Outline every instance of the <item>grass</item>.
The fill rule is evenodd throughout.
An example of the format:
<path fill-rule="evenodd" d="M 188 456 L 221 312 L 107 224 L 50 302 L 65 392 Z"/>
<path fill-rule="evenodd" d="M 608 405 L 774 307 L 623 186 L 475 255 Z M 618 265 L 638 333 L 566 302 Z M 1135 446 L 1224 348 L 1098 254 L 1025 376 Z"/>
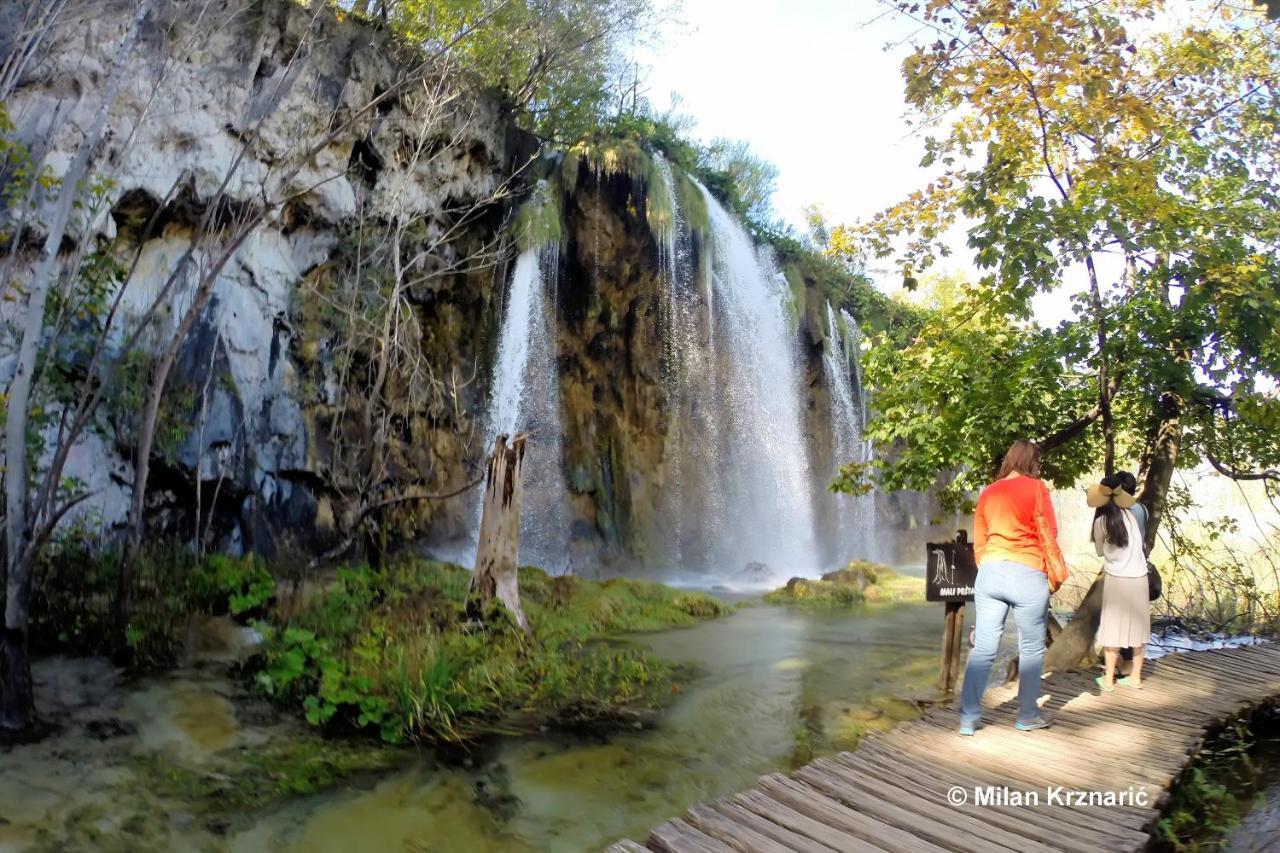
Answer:
<path fill-rule="evenodd" d="M 265 627 L 267 641 L 248 671 L 259 691 L 283 705 L 299 709 L 312 724 L 332 729 L 376 732 L 386 741 L 465 742 L 487 734 L 524 732 L 547 724 L 570 726 L 615 722 L 656 707 L 676 689 L 674 669 L 639 646 L 615 639 L 618 634 L 683 626 L 729 612 L 730 607 L 707 595 L 673 590 L 658 584 L 622 579 L 598 582 L 551 576 L 531 567 L 520 570 L 521 599 L 532 630 L 526 635 L 504 618 L 479 623 L 464 617 L 470 574 L 460 567 L 431 561 L 403 560 L 380 570 L 365 568 L 341 570 L 337 581 L 288 623 Z"/>
<path fill-rule="evenodd" d="M 823 575 L 821 579 L 813 580 L 794 578 L 783 587 L 765 594 L 764 601 L 771 604 L 785 604 L 817 609 L 837 609 L 848 608 L 866 602 L 897 602 L 923 599 L 924 583 L 922 579 L 899 575 L 886 566 L 864 561 L 852 561 L 843 568 Z"/>

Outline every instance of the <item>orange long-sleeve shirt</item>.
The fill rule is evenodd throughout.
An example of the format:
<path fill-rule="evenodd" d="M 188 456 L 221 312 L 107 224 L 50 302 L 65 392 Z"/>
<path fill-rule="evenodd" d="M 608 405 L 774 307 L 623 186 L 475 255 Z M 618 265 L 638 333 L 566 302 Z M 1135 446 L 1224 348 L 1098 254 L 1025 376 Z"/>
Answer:
<path fill-rule="evenodd" d="M 975 542 L 975 558 L 980 567 L 984 561 L 1010 560 L 1045 571 L 1046 557 L 1062 559 L 1057 539 L 1057 524 L 1047 486 L 1040 479 L 1024 476 L 1000 480 L 987 486 L 980 495 L 974 516 Z"/>

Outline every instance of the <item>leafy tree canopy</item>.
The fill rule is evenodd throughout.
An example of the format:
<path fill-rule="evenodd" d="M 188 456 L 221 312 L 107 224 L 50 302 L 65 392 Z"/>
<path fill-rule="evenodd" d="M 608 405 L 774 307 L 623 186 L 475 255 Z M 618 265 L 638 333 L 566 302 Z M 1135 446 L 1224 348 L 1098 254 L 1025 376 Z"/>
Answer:
<path fill-rule="evenodd" d="M 348 0 L 340 4 L 357 14 L 383 19 L 408 41 L 430 49 L 449 48 L 449 55 L 487 84 L 504 92 L 522 125 L 548 140 L 574 143 L 616 111 L 620 102 L 637 99 L 638 77 L 628 50 L 654 35 L 661 14 L 650 0 Z"/>
<path fill-rule="evenodd" d="M 1060 485 L 1115 455 L 1140 461 L 1146 480 L 1144 501 L 1160 506 L 1173 467 L 1207 460 L 1232 476 L 1280 480 L 1280 397 L 1280 282 L 1275 251 L 1280 234 L 1276 174 L 1280 119 L 1280 54 L 1274 21 L 1224 4 L 1168 4 L 1155 0 L 929 0 L 896 5 L 925 32 L 903 64 L 907 101 L 925 132 L 924 166 L 937 172 L 932 182 L 868 222 L 837 228 L 828 251 L 845 258 L 894 257 L 907 287 L 946 252 L 942 237 L 962 222 L 982 276 L 954 309 L 940 312 L 905 350 L 879 345 L 869 356 L 869 376 L 879 389 L 872 437 L 895 451 L 873 473 L 889 488 L 927 488 L 942 471 L 961 472 L 949 495 L 955 503 L 983 481 L 1010 439 L 1027 434 L 1052 450 L 1049 473 Z M 1050 330 L 1034 323 L 1033 300 L 1039 293 L 1075 291 L 1069 317 Z M 845 488 L 869 472 L 849 471 Z"/>

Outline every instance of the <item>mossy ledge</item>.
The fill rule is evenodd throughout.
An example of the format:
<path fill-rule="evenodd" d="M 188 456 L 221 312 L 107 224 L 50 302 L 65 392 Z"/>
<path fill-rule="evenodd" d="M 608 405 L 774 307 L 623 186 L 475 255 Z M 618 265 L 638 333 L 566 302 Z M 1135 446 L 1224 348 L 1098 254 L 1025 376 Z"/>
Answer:
<path fill-rule="evenodd" d="M 257 690 L 279 704 L 302 712 L 310 723 L 332 731 L 377 733 L 385 742 L 459 743 L 494 734 L 519 734 L 548 725 L 575 726 L 617 723 L 656 708 L 678 689 L 679 672 L 641 646 L 617 638 L 619 634 L 684 626 L 730 612 L 731 607 L 706 594 L 675 590 L 655 583 L 626 579 L 596 581 L 550 576 L 534 567 L 520 569 L 521 600 L 532 629 L 527 635 L 500 618 L 480 623 L 466 619 L 464 609 L 470 575 L 463 567 L 407 558 L 380 568 L 340 569 L 336 580 L 288 620 L 263 629 L 266 641 L 244 671 Z"/>
<path fill-rule="evenodd" d="M 866 602 L 897 602 L 923 599 L 924 585 L 922 579 L 900 575 L 884 565 L 864 561 L 854 560 L 841 569 L 826 573 L 820 579 L 812 580 L 797 577 L 790 579 L 785 586 L 767 593 L 764 597 L 766 603 L 795 605 L 816 609 L 837 609 L 850 607 Z"/>

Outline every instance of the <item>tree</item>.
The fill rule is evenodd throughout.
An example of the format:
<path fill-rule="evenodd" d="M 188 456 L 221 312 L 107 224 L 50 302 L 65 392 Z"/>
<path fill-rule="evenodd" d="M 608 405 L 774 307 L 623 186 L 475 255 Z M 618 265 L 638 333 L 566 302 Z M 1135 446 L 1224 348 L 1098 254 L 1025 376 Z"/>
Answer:
<path fill-rule="evenodd" d="M 4 623 L 0 661 L 0 727 L 21 731 L 32 724 L 34 711 L 27 633 L 34 556 L 60 518 L 74 505 L 74 501 L 59 502 L 47 487 L 33 514 L 33 478 L 28 460 L 33 394 L 39 369 L 37 362 L 46 335 L 47 305 L 59 276 L 59 254 L 74 211 L 83 204 L 90 178 L 90 169 L 106 126 L 108 114 L 124 81 L 124 64 L 136 45 L 150 2 L 140 3 L 113 55 L 101 99 L 71 162 L 56 184 L 57 191 L 44 230 L 43 247 L 25 286 L 26 299 L 14 370 L 6 402 L 5 439 L 5 506 L 6 578 Z M 12 253 L 22 233 L 30 224 L 27 205 L 19 205 L 8 234 Z M 31 6 L 25 20 L 38 29 L 53 25 Z M 36 38 L 19 39 L 15 49 L 34 45 Z M 11 53 L 4 61 L 6 67 L 21 65 Z"/>
<path fill-rule="evenodd" d="M 470 590 L 469 610 L 482 617 L 487 614 L 495 598 L 505 607 L 520 628 L 527 631 L 528 623 L 519 603 L 518 576 L 518 545 L 522 488 L 522 471 L 527 435 L 519 434 L 507 445 L 508 435 L 497 436 L 488 464 L 479 539 Z"/>
<path fill-rule="evenodd" d="M 1280 448 L 1266 429 L 1280 423 L 1280 402 L 1269 389 L 1280 370 L 1280 344 L 1273 332 L 1280 313 L 1275 247 L 1280 231 L 1275 184 L 1280 67 L 1275 24 L 1216 4 L 1187 26 L 1171 29 L 1161 1 L 1051 3 L 935 0 L 898 9 L 930 34 L 903 63 L 907 100 L 927 127 L 945 130 L 926 137 L 925 167 L 941 167 L 933 183 L 864 224 L 839 229 L 832 239 L 835 253 L 895 255 L 907 283 L 946 251 L 939 238 L 962 217 L 975 221 L 967 235 L 983 277 L 956 312 L 941 318 L 895 363 L 895 387 L 921 381 L 917 397 L 880 397 L 875 438 L 906 442 L 900 461 L 884 460 L 878 474 L 890 485 L 920 487 L 936 473 L 961 467 L 977 482 L 1013 436 L 1026 431 L 1053 451 L 1054 480 L 1063 486 L 1101 452 L 1109 466 L 1114 444 L 1141 461 L 1143 500 L 1152 511 L 1154 537 L 1173 468 L 1207 459 L 1240 476 L 1262 476 L 1275 467 Z M 1072 300 L 1072 316 L 1049 332 L 1032 322 L 1032 299 L 1039 293 L 1063 290 L 1074 273 L 1085 283 Z M 995 354 L 971 336 L 994 329 L 1015 336 Z M 948 388 L 921 378 L 945 355 L 954 380 Z M 966 453 L 957 452 L 949 425 L 967 424 Z M 1036 394 L 1011 386 L 1009 375 L 1041 383 Z M 1093 391 L 1080 392 L 1086 376 Z"/>
<path fill-rule="evenodd" d="M 752 152 L 746 141 L 717 138 L 699 151 L 698 170 L 703 179 L 710 181 L 709 187 L 724 197 L 730 208 L 744 217 L 749 223 L 761 228 L 769 227 L 773 214 L 772 200 L 779 171 L 776 166 Z"/>
<path fill-rule="evenodd" d="M 1174 470 L 1206 460 L 1228 476 L 1280 481 L 1280 400 L 1274 391 L 1280 372 L 1280 267 L 1277 263 L 1280 199 L 1275 190 L 1280 117 L 1280 59 L 1275 22 L 1222 3 L 1196 8 L 1187 23 L 1177 23 L 1162 0 L 932 0 L 895 7 L 927 33 L 903 63 L 907 99 L 925 130 L 925 166 L 939 170 L 931 184 L 866 223 L 842 228 L 833 237 L 833 251 L 848 256 L 895 256 L 906 285 L 946 251 L 940 238 L 961 219 L 972 220 L 967 239 L 983 275 L 958 310 L 939 316 L 904 353 L 874 352 L 870 374 L 880 382 L 871 436 L 899 452 L 880 461 L 875 475 L 888 487 L 927 487 L 940 472 L 959 472 L 950 495 L 968 494 L 985 479 L 1011 437 L 1030 434 L 1049 450 L 1048 476 L 1061 487 L 1097 466 L 1111 470 L 1119 457 L 1138 460 L 1141 499 L 1151 512 L 1148 545 L 1156 538 Z M 1043 292 L 1070 292 L 1072 276 L 1081 279 L 1068 318 L 1049 331 L 1034 323 L 1031 300 Z"/>
<path fill-rule="evenodd" d="M 660 15 L 649 0 L 403 0 L 390 5 L 390 22 L 408 40 L 430 47 L 460 30 L 475 30 L 455 54 L 458 61 L 485 83 L 504 91 L 519 122 L 545 139 L 569 143 L 577 141 L 599 123 L 619 99 L 620 88 L 630 89 L 637 85 L 627 49 L 655 31 Z"/>

